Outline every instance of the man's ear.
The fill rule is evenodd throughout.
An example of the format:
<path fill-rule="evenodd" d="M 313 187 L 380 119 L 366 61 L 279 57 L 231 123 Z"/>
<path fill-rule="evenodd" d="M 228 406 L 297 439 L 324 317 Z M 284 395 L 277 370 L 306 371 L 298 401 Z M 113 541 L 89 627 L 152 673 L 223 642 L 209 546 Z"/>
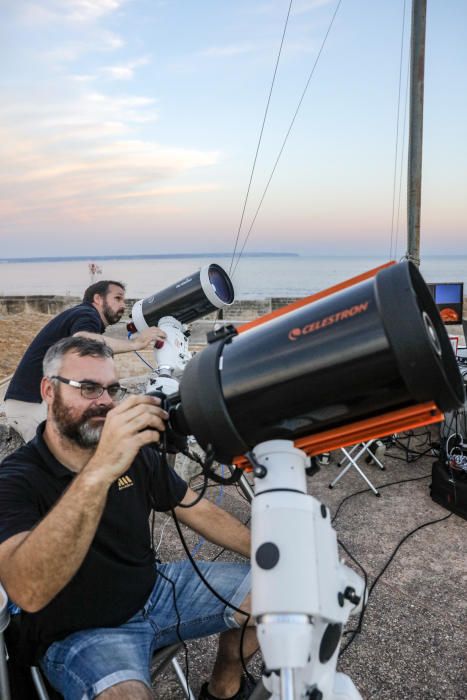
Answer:
<path fill-rule="evenodd" d="M 96 293 L 93 297 L 93 304 L 94 304 L 96 308 L 101 309 L 103 305 L 104 301 L 104 296 L 101 295 Z"/>
<path fill-rule="evenodd" d="M 43 401 L 50 405 L 52 404 L 55 394 L 55 386 L 52 380 L 47 377 L 43 377 L 41 381 L 40 390 Z"/>

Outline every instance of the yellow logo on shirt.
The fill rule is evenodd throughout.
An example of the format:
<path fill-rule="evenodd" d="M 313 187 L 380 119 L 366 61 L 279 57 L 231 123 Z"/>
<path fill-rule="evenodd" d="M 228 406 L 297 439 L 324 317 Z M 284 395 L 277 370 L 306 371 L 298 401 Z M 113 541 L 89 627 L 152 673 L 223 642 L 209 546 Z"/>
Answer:
<path fill-rule="evenodd" d="M 134 483 L 130 477 L 128 476 L 122 476 L 118 478 L 118 486 L 119 490 L 121 490 L 130 487 L 134 485 Z"/>

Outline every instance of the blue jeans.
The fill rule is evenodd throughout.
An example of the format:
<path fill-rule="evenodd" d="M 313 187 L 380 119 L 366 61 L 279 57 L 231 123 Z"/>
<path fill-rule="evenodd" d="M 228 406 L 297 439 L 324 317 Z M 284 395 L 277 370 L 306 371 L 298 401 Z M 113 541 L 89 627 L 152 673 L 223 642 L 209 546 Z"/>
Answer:
<path fill-rule="evenodd" d="M 111 686 L 124 681 L 137 680 L 151 688 L 150 663 L 154 650 L 178 642 L 177 627 L 178 618 L 174 603 L 174 584 L 177 607 L 180 620 L 179 631 L 183 640 L 202 637 L 240 627 L 234 618 L 235 610 L 226 606 L 212 594 L 197 575 L 189 561 L 158 565 L 158 576 L 152 592 L 143 608 L 124 624 L 115 628 L 97 628 L 76 632 L 50 646 L 41 661 L 41 667 L 52 685 L 68 700 L 90 700 Z M 250 569 L 249 564 L 197 562 L 204 576 L 218 593 L 237 608 L 250 592 Z"/>

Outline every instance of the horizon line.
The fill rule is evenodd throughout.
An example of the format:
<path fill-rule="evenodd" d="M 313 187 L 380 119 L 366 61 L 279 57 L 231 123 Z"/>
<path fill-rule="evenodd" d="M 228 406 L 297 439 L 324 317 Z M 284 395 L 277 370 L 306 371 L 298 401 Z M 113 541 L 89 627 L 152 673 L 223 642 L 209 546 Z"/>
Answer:
<path fill-rule="evenodd" d="M 52 256 L 5 257 L 0 258 L 0 263 L 13 262 L 48 262 L 74 260 L 83 261 L 110 260 L 117 260 L 122 259 L 126 260 L 137 259 L 164 259 L 183 258 L 232 257 L 232 253 L 222 252 L 208 252 L 204 253 L 187 253 L 143 254 L 97 255 L 92 256 L 82 255 Z M 241 257 L 301 257 L 300 253 L 286 252 L 277 252 L 259 251 L 257 252 L 243 253 Z"/>

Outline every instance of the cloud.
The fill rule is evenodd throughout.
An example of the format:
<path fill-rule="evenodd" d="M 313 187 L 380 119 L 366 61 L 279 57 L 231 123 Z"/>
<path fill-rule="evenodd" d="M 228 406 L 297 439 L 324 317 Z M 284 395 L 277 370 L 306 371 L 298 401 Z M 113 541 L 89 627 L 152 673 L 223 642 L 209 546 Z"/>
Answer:
<path fill-rule="evenodd" d="M 319 8 L 326 6 L 334 2 L 334 0 L 302 0 L 299 2 L 294 3 L 291 14 L 296 15 L 307 14 L 305 13 L 313 12 Z"/>
<path fill-rule="evenodd" d="M 198 55 L 206 57 L 227 57 L 250 53 L 257 51 L 257 47 L 253 44 L 241 44 L 237 45 L 215 46 L 200 51 Z"/>
<path fill-rule="evenodd" d="M 203 183 L 205 184 L 194 185 L 164 186 L 145 190 L 135 191 L 117 194 L 112 194 L 109 198 L 117 200 L 118 199 L 130 199 L 153 198 L 164 196 L 173 196 L 181 194 L 207 193 L 219 191 L 221 188 L 219 184 L 213 183 Z"/>
<path fill-rule="evenodd" d="M 291 9 L 291 15 L 299 15 L 315 11 L 317 8 L 333 4 L 336 0 L 295 0 Z M 266 2 L 262 3 L 251 3 L 248 8 L 248 13 L 256 15 L 277 15 L 278 9 L 277 2 Z M 280 12 L 285 13 L 285 9 Z"/>
<path fill-rule="evenodd" d="M 215 166 L 220 160 L 220 152 L 162 145 L 153 138 L 140 136 L 140 126 L 157 118 L 154 99 L 143 96 L 108 96 L 98 91 L 86 91 L 62 101 L 57 98 L 35 103 L 34 111 L 30 110 L 31 98 L 15 101 L 9 100 L 0 109 L 0 208 L 1 218 L 0 233 L 11 229 L 28 231 L 63 228 L 65 222 L 77 227 L 99 221 L 111 227 L 135 216 L 143 220 L 154 215 L 154 211 L 175 211 L 180 204 L 166 204 L 166 198 L 175 201 L 179 195 L 208 193 L 217 189 L 217 185 L 200 181 L 198 173 L 196 183 L 191 182 L 191 173 Z M 122 221 L 117 221 L 116 209 Z"/>
<path fill-rule="evenodd" d="M 96 21 L 105 15 L 112 13 L 119 9 L 123 5 L 123 0 L 68 0 L 67 3 L 63 3 L 63 0 L 57 0 L 57 5 L 67 12 L 67 18 L 73 21 L 82 22 Z"/>
<path fill-rule="evenodd" d="M 124 47 L 125 43 L 123 39 L 117 35 L 111 32 L 94 29 L 92 32 L 87 32 L 85 38 L 77 40 L 70 40 L 51 49 L 44 50 L 41 55 L 44 59 L 55 66 L 65 63 L 70 63 L 77 60 L 87 54 L 112 52 L 120 49 Z"/>
<path fill-rule="evenodd" d="M 76 94 L 80 84 L 72 86 L 65 95 L 49 95 L 47 100 L 36 98 L 34 93 L 15 100 L 13 95 L 7 95 L 5 101 L 0 107 L 0 126 L 11 127 L 25 135 L 36 134 L 49 144 L 64 140 L 80 141 L 84 138 L 90 142 L 96 142 L 102 138 L 104 131 L 108 131 L 111 137 L 116 131 L 130 133 L 137 126 L 157 121 L 158 116 L 155 99 L 142 96 L 125 95 L 117 96 L 110 96 L 98 91 L 86 91 Z M 31 101 L 35 106 L 31 110 Z M 86 88 L 86 81 L 82 86 Z"/>
<path fill-rule="evenodd" d="M 135 68 L 149 64 L 149 57 L 140 57 L 142 58 L 135 59 L 124 64 L 103 67 L 101 71 L 112 79 L 119 80 L 128 80 L 134 77 Z"/>
<path fill-rule="evenodd" d="M 95 80 L 97 76 L 88 74 L 78 74 L 70 76 L 70 80 L 71 79 L 79 83 L 87 83 L 91 82 Z"/>
<path fill-rule="evenodd" d="M 18 0 L 17 7 L 21 20 L 34 25 L 65 22 L 76 23 L 95 23 L 103 17 L 117 11 L 123 4 L 126 0 L 45 0 L 41 3 Z"/>

